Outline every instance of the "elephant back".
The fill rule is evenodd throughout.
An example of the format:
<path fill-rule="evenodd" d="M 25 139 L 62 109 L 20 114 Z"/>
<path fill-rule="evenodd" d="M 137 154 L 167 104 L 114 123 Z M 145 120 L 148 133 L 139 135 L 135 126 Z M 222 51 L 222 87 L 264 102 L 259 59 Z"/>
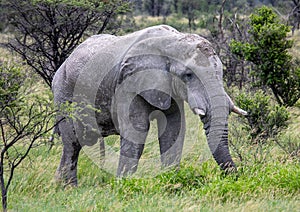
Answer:
<path fill-rule="evenodd" d="M 55 98 L 59 102 L 71 99 L 76 91 L 92 93 L 93 92 L 97 93 L 99 89 L 104 89 L 103 96 L 101 98 L 104 100 L 108 98 L 114 90 L 119 77 L 120 77 L 121 65 L 124 60 L 134 47 L 143 41 L 153 38 L 157 38 L 156 40 L 166 37 L 171 37 L 181 35 L 178 31 L 171 27 L 166 25 L 160 25 L 151 27 L 123 36 L 117 36 L 105 34 L 92 36 L 85 41 L 76 48 L 69 57 L 62 65 L 56 73 L 53 80 L 53 86 L 52 86 Z"/>

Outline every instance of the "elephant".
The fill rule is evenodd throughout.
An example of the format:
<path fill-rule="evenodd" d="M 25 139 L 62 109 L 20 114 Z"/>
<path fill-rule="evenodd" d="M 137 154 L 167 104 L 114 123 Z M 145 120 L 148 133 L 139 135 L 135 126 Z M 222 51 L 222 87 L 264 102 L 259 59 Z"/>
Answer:
<path fill-rule="evenodd" d="M 120 135 L 120 145 L 119 162 L 116 175 L 120 177 L 128 176 L 136 172 L 139 160 L 142 154 L 147 134 L 149 130 L 150 120 L 157 119 L 159 147 L 162 167 L 174 166 L 178 167 L 180 163 L 185 132 L 184 102 L 203 123 L 209 147 L 215 160 L 222 170 L 226 171 L 235 170 L 236 166 L 230 154 L 228 144 L 228 117 L 231 111 L 245 116 L 247 112 L 237 107 L 226 93 L 223 86 L 223 70 L 221 61 L 215 52 L 210 42 L 199 35 L 180 32 L 168 25 L 159 25 L 150 27 L 122 36 L 117 36 L 105 34 L 91 36 L 76 48 L 57 71 L 53 79 L 52 88 L 55 104 L 59 107 L 57 132 L 62 137 L 63 149 L 60 163 L 56 173 L 56 178 L 68 184 L 77 186 L 77 165 L 79 153 L 84 145 L 94 145 L 100 138 L 102 150 L 104 148 L 103 139 L 110 135 Z M 75 109 L 66 110 L 66 105 L 73 105 Z"/>

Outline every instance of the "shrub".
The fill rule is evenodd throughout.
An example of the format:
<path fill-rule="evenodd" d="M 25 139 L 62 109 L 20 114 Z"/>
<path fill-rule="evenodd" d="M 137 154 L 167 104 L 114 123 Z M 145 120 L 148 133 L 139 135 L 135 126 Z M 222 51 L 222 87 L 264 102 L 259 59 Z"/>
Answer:
<path fill-rule="evenodd" d="M 273 103 L 270 97 L 263 91 L 260 90 L 253 94 L 244 92 L 243 92 L 238 95 L 236 99 L 237 105 L 246 110 L 250 114 L 246 117 L 247 123 L 247 127 L 251 134 L 252 141 L 260 141 L 276 137 L 281 130 L 287 126 L 287 122 L 289 118 L 289 113 L 285 107 L 277 104 Z"/>

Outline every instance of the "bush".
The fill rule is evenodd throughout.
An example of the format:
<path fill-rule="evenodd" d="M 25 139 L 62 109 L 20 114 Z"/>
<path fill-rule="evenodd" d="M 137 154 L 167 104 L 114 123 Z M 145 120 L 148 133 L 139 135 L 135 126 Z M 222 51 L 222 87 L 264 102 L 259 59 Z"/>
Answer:
<path fill-rule="evenodd" d="M 268 138 L 272 138 L 276 137 L 283 128 L 287 127 L 287 122 L 289 118 L 289 113 L 285 107 L 277 104 L 273 103 L 270 97 L 263 91 L 260 90 L 253 94 L 244 92 L 243 92 L 238 95 L 236 99 L 236 102 L 238 106 L 246 110 L 250 114 L 246 118 L 248 131 L 250 131 L 252 140 L 257 142 L 268 139 Z"/>

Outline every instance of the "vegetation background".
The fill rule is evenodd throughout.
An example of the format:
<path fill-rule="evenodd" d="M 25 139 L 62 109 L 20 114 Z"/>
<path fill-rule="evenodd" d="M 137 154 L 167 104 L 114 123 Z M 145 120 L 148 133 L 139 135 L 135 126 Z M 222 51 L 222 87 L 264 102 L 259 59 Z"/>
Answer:
<path fill-rule="evenodd" d="M 2 0 L 0 11 L 1 48 L 0 53 L 0 96 L 1 115 L 0 120 L 0 141 L 1 159 L 0 168 L 2 195 L 4 186 L 12 179 L 8 188 L 8 211 L 256 211 L 300 211 L 300 105 L 298 93 L 300 89 L 299 81 L 300 41 L 299 27 L 300 19 L 300 0 L 189 0 L 140 0 L 128 1 L 116 0 L 108 1 L 84 0 L 76 1 L 54 0 Z M 54 174 L 59 162 L 62 147 L 60 137 L 51 142 L 47 140 L 51 135 L 48 131 L 54 125 L 52 98 L 49 86 L 57 68 L 78 44 L 90 35 L 97 33 L 109 33 L 121 35 L 149 26 L 159 24 L 168 24 L 184 32 L 197 33 L 211 41 L 224 65 L 224 83 L 228 92 L 242 108 L 246 108 L 250 115 L 244 118 L 231 115 L 229 129 L 230 149 L 238 168 L 237 174 L 225 175 L 219 169 L 207 150 L 207 146 L 201 123 L 187 110 L 188 134 L 184 147 L 189 151 L 184 157 L 179 171 L 170 170 L 147 178 L 136 176 L 126 179 L 116 179 L 115 176 L 102 170 L 83 152 L 79 159 L 78 175 L 79 185 L 75 188 L 62 185 L 54 181 Z M 268 75 L 268 73 L 285 73 L 284 78 L 291 77 L 295 82 L 292 87 L 284 88 L 288 95 L 294 95 L 295 101 L 286 104 L 282 97 L 277 98 L 270 85 L 283 85 L 291 80 L 281 80 L 280 75 Z M 157 157 L 159 148 L 156 139 L 156 125 L 153 121 L 143 158 Z M 266 64 L 276 64 L 279 60 L 279 65 L 267 71 L 268 80 L 264 81 L 259 70 Z M 106 139 L 106 144 L 113 148 L 118 148 L 118 138 L 113 136 Z M 264 19 L 257 27 L 251 17 Z M 257 45 L 256 34 L 260 36 L 258 41 L 267 40 L 263 45 Z M 285 43 L 284 48 L 279 51 L 275 51 L 280 43 Z M 40 19 L 39 14 L 46 14 L 47 19 Z M 61 44 L 65 42 L 65 46 L 59 47 L 51 44 Z M 258 52 L 258 57 L 252 56 L 254 51 Z M 265 57 L 272 52 L 275 57 Z M 42 124 L 40 128 L 32 128 L 38 124 Z M 18 129 L 27 129 L 24 134 Z M 256 29 L 261 33 L 252 33 Z M 15 163 L 22 157 L 21 163 Z M 266 31 L 259 31 L 261 26 Z M 150 169 L 142 166 L 141 169 Z"/>

